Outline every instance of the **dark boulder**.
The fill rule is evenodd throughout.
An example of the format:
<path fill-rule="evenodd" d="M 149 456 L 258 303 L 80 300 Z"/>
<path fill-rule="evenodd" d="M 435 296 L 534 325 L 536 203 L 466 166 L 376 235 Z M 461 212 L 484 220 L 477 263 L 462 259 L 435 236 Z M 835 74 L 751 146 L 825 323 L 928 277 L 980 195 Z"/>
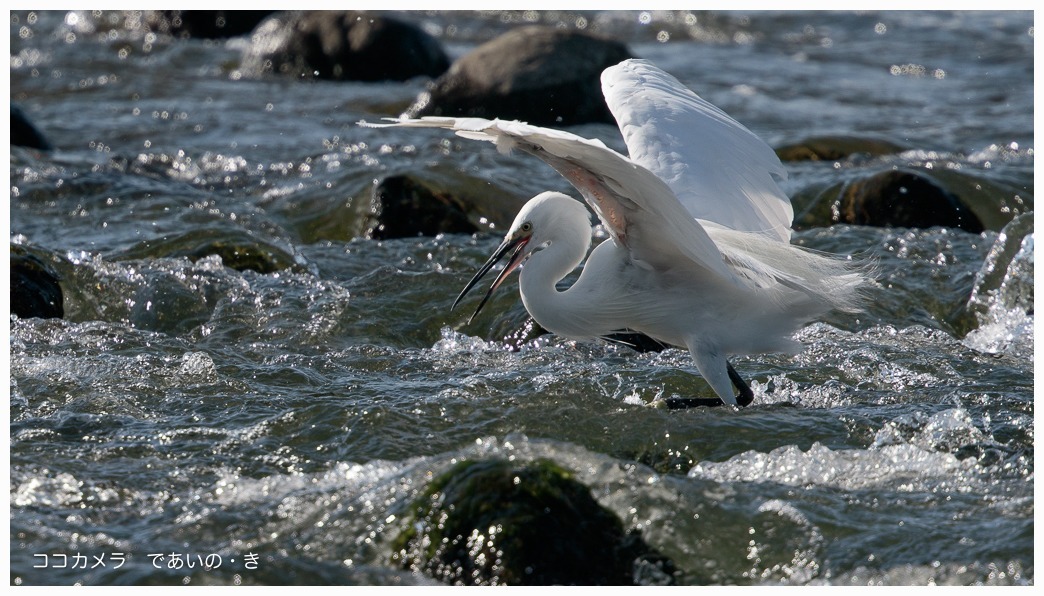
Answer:
<path fill-rule="evenodd" d="M 18 106 L 11 104 L 11 116 L 10 125 L 11 145 L 21 146 L 41 150 L 52 150 L 53 147 L 43 134 L 28 118 L 25 114 Z"/>
<path fill-rule="evenodd" d="M 393 542 L 392 563 L 405 569 L 423 572 L 445 583 L 471 585 L 624 585 L 636 583 L 673 583 L 673 564 L 646 544 L 639 535 L 626 532 L 621 521 L 592 497 L 590 489 L 552 461 L 540 460 L 524 463 L 496 459 L 484 461 L 463 461 L 435 479 L 415 501 L 404 521 L 403 531 Z"/>
<path fill-rule="evenodd" d="M 571 125 L 588 122 L 614 122 L 601 92 L 600 75 L 604 69 L 632 57 L 625 44 L 579 32 L 543 26 L 527 26 L 514 29 L 476 48 L 455 62 L 445 74 L 437 79 L 406 113 L 412 117 L 432 115 L 516 119 L 539 125 Z"/>
<path fill-rule="evenodd" d="M 303 78 L 362 81 L 400 81 L 420 76 L 437 77 L 449 68 L 449 60 L 438 41 L 415 25 L 385 16 L 353 11 L 310 11 L 278 14 L 263 22 L 253 33 L 251 47 L 243 62 L 243 70 L 252 74 L 271 72 Z"/>
<path fill-rule="evenodd" d="M 423 236 L 432 236 L 442 233 L 473 233 L 479 230 L 470 220 L 463 204 L 450 194 L 433 188 L 409 175 L 396 175 L 385 178 L 374 186 L 371 201 L 371 206 L 365 236 L 375 239 L 384 239 Z"/>
<path fill-rule="evenodd" d="M 838 211 L 841 221 L 852 224 L 925 228 L 934 226 L 953 227 L 976 233 L 983 231 L 983 225 L 968 208 L 962 204 L 959 198 L 927 177 L 915 172 L 899 170 L 889 170 L 866 179 L 850 183 L 840 201 Z"/>
<path fill-rule="evenodd" d="M 149 12 L 146 16 L 146 25 L 152 30 L 183 38 L 221 39 L 245 35 L 254 30 L 256 26 L 275 11 L 268 10 L 162 10 Z"/>
<path fill-rule="evenodd" d="M 936 226 L 956 228 L 975 233 L 984 231 L 983 224 L 973 211 L 957 196 L 926 174 L 904 169 L 883 171 L 814 193 L 817 197 L 795 219 L 795 228 L 803 228 L 830 225 L 839 223 L 870 226 L 926 228 Z M 796 197 L 795 204 L 805 201 Z"/>
<path fill-rule="evenodd" d="M 10 257 L 11 303 L 11 313 L 21 318 L 64 318 L 63 294 L 58 274 L 39 258 L 15 245 L 12 245 Z"/>
<path fill-rule="evenodd" d="M 412 170 L 388 174 L 384 179 L 375 179 L 373 174 L 347 177 L 338 185 L 307 190 L 287 197 L 277 197 L 264 204 L 266 215 L 277 220 L 298 243 L 309 244 L 321 241 L 346 242 L 356 237 L 383 239 L 395 237 L 433 236 L 443 233 L 471 233 L 481 230 L 498 230 L 507 227 L 528 198 L 516 194 L 516 189 L 506 188 L 496 181 L 471 175 L 452 163 L 440 162 Z"/>

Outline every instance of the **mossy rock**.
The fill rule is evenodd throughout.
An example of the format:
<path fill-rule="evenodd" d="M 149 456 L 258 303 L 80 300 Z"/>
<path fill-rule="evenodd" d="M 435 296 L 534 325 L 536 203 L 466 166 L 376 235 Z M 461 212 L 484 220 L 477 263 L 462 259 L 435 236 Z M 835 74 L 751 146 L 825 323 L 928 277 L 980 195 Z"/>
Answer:
<path fill-rule="evenodd" d="M 783 161 L 835 161 L 849 158 L 855 155 L 876 156 L 894 154 L 904 151 L 906 147 L 888 140 L 870 137 L 835 135 L 829 135 L 808 138 L 795 143 L 775 148 L 778 157 Z"/>
<path fill-rule="evenodd" d="M 445 583 L 461 585 L 626 585 L 636 583 L 673 583 L 674 571 L 672 563 L 646 545 L 639 535 L 626 532 L 621 521 L 592 497 L 590 490 L 557 464 L 545 459 L 524 463 L 497 459 L 461 462 L 434 480 L 412 505 L 404 521 L 404 531 L 393 540 L 392 565 L 421 572 Z"/>
<path fill-rule="evenodd" d="M 384 239 L 447 234 L 469 234 L 508 227 L 518 211 L 528 199 L 485 180 L 472 177 L 446 166 L 433 166 L 418 171 L 393 174 L 379 180 L 372 180 L 361 190 L 357 192 L 350 202 L 356 206 L 353 215 L 356 221 L 344 223 L 340 228 L 354 230 L 354 235 L 376 239 Z"/>
<path fill-rule="evenodd" d="M 141 242 L 117 255 L 117 259 L 172 258 L 186 257 L 193 262 L 211 255 L 218 255 L 225 266 L 238 271 L 252 270 L 264 274 L 289 269 L 304 269 L 291 250 L 263 240 L 244 230 L 215 229 L 198 229 L 187 233 L 165 236 Z"/>
<path fill-rule="evenodd" d="M 820 192 L 815 200 L 808 202 L 800 195 L 795 198 L 795 203 L 807 205 L 795 217 L 794 226 L 799 229 L 831 225 L 839 223 L 869 226 L 927 228 L 935 226 L 953 227 L 976 233 L 983 231 L 983 224 L 961 199 L 924 172 L 909 170 L 885 170 L 872 175 L 855 179 Z"/>
<path fill-rule="evenodd" d="M 1032 186 L 987 179 L 981 176 L 951 170 L 920 168 L 911 166 L 870 172 L 840 181 L 810 186 L 791 196 L 795 211 L 794 228 L 801 229 L 842 224 L 923 228 L 938 226 L 949 227 L 976 233 L 986 230 L 999 231 L 1015 217 L 1033 210 Z"/>

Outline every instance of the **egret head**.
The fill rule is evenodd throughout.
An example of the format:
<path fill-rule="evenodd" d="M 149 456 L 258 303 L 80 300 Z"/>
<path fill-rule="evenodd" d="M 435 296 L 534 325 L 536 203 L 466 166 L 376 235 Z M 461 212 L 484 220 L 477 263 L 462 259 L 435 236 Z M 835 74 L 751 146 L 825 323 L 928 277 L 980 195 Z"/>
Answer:
<path fill-rule="evenodd" d="M 544 192 L 529 200 L 519 212 L 501 244 L 460 293 L 454 302 L 453 308 L 497 262 L 510 252 L 510 258 L 481 301 L 469 321 L 475 317 L 496 289 L 500 286 L 506 277 L 533 253 L 556 241 L 576 236 L 579 227 L 588 231 L 584 243 L 590 242 L 590 218 L 586 206 L 574 199 L 559 192 Z"/>

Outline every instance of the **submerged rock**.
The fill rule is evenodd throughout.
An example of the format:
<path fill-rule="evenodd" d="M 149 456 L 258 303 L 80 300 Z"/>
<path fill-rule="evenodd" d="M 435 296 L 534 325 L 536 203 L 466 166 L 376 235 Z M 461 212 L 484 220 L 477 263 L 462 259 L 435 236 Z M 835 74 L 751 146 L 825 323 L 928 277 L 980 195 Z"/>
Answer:
<path fill-rule="evenodd" d="M 177 275 L 159 273 L 151 275 L 148 283 L 137 288 L 131 299 L 132 306 L 128 315 L 129 322 L 136 328 L 176 335 L 187 333 L 206 322 L 212 314 L 213 306 L 209 304 L 205 295 L 185 282 L 179 279 Z"/>
<path fill-rule="evenodd" d="M 673 564 L 646 545 L 638 535 L 626 532 L 619 518 L 597 503 L 588 488 L 574 479 L 570 473 L 548 460 L 537 460 L 526 464 L 497 460 L 461 462 L 434 480 L 411 508 L 404 531 L 394 540 L 392 562 L 397 566 L 423 572 L 445 583 L 472 585 L 620 585 L 637 583 L 673 583 Z"/>
<path fill-rule="evenodd" d="M 415 25 L 389 17 L 355 11 L 309 11 L 275 15 L 258 26 L 251 37 L 251 46 L 243 61 L 243 70 L 252 74 L 271 72 L 304 78 L 363 81 L 406 80 L 418 76 L 437 77 L 449 68 L 449 60 L 439 42 Z"/>
<path fill-rule="evenodd" d="M 604 69 L 632 56 L 623 43 L 574 31 L 542 26 L 527 26 L 514 29 L 476 48 L 456 61 L 445 74 L 438 78 L 407 112 L 410 117 L 433 115 L 517 119 L 537 125 L 564 126 L 588 122 L 614 122 L 601 92 L 600 75 Z"/>
<path fill-rule="evenodd" d="M 885 171 L 830 187 L 817 193 L 817 197 L 795 219 L 795 228 L 826 226 L 839 223 L 859 225 L 925 228 L 936 226 L 956 228 L 977 234 L 985 229 L 979 218 L 960 198 L 926 174 L 909 170 L 900 169 Z"/>
<path fill-rule="evenodd" d="M 58 274 L 39 258 L 16 245 L 11 245 L 10 250 L 11 313 L 21 318 L 64 318 L 64 298 Z"/>
<path fill-rule="evenodd" d="M 226 267 L 240 271 L 251 270 L 264 274 L 302 265 L 295 256 L 292 250 L 260 239 L 245 231 L 232 229 L 200 229 L 185 233 L 166 236 L 141 242 L 116 256 L 123 259 L 164 258 L 185 257 L 194 262 L 210 255 L 218 255 Z"/>
<path fill-rule="evenodd" d="M 386 178 L 374 186 L 371 201 L 371 208 L 365 237 L 377 239 L 387 239 L 420 236 L 432 236 L 442 233 L 473 233 L 479 230 L 469 219 L 464 206 L 451 194 L 431 188 L 411 175 L 394 175 Z"/>

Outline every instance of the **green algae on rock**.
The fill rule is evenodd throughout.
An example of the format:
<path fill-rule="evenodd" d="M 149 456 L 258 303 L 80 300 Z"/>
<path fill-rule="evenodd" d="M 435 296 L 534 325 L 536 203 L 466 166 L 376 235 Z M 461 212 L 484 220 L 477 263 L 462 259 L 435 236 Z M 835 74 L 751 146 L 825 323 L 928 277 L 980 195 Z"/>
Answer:
<path fill-rule="evenodd" d="M 543 458 L 525 464 L 496 459 L 483 461 L 462 461 L 434 480 L 411 508 L 402 531 L 393 542 L 392 564 L 424 573 L 449 584 L 480 585 L 622 585 L 636 583 L 673 584 L 673 564 L 646 544 L 639 535 L 625 531 L 621 521 L 592 497 L 590 490 L 557 464 Z"/>

